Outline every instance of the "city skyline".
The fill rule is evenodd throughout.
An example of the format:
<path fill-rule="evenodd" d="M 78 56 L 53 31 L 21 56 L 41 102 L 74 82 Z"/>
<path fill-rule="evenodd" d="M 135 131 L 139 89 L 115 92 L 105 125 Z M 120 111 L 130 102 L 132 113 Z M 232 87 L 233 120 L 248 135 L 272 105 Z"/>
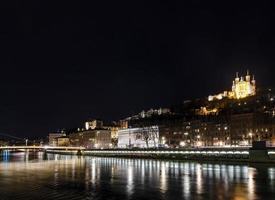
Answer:
<path fill-rule="evenodd" d="M 80 121 L 78 123 L 79 126 L 75 127 L 71 126 L 65 127 L 58 127 L 56 130 L 50 129 L 49 132 L 53 132 L 60 133 L 67 130 L 72 130 L 81 129 L 83 130 L 87 125 L 85 124 L 83 127 L 84 122 L 86 123 L 90 120 L 98 119 L 109 122 L 109 123 L 113 121 L 113 122 L 121 120 L 127 120 L 131 119 L 131 115 L 136 116 L 138 116 L 135 114 L 142 115 L 146 115 L 146 112 L 170 112 L 170 109 L 168 105 L 164 105 L 164 107 L 159 107 L 152 105 L 152 107 L 146 111 L 146 108 L 143 108 L 135 113 L 128 113 L 128 115 L 124 114 L 122 118 L 116 119 L 106 119 L 99 118 L 96 116 L 91 116 L 88 118 L 84 119 L 84 121 Z M 256 76 L 253 73 L 252 77 L 249 73 L 249 71 L 247 68 L 246 72 L 246 76 L 241 76 L 244 74 L 237 72 L 235 72 L 236 76 L 233 82 L 232 91 L 234 90 L 233 88 L 235 83 L 237 78 L 240 81 L 247 81 L 247 76 L 249 80 L 255 81 L 254 77 Z M 228 89 L 224 89 L 226 90 L 214 96 L 209 95 L 209 96 L 200 97 L 200 99 L 208 99 L 208 101 L 218 100 L 221 100 L 216 96 L 223 95 L 229 91 L 225 91 Z M 185 99 L 180 102 L 178 100 L 178 104 L 181 104 L 187 100 L 195 100 L 195 98 L 188 98 L 190 99 Z M 229 96 L 225 96 L 221 97 L 221 99 L 225 97 L 232 99 L 232 98 L 229 94 Z M 36 139 L 40 137 L 33 136 L 29 136 L 34 139 Z M 10 135 L 5 133 L 1 136 L 8 136 Z M 40 138 L 45 138 L 45 135 L 41 135 Z M 254 96 L 256 93 L 256 89 L 253 94 Z M 168 110 L 166 111 L 161 111 L 161 109 Z M 246 96 L 240 98 L 245 98 L 248 96 L 244 95 Z M 239 98 L 235 97 L 233 98 L 239 99 Z M 11 135 L 9 136 L 13 136 L 11 138 L 15 135 Z M 229 93 L 230 95 L 230 90 Z M 19 139 L 21 138 L 16 138 Z M 211 100 L 210 99 L 211 96 Z"/>
<path fill-rule="evenodd" d="M 177 104 L 187 99 L 200 98 L 228 89 L 235 72 L 245 73 L 247 69 L 257 75 L 257 87 L 275 86 L 273 77 L 275 63 L 272 52 L 274 48 L 273 11 L 267 4 L 261 4 L 250 2 L 250 4 L 240 3 L 236 6 L 196 1 L 196 2 L 167 3 L 159 4 L 112 3 L 106 8 L 105 4 L 97 2 L 84 6 L 80 3 L 67 2 L 65 10 L 60 2 L 53 5 L 39 2 L 19 5 L 13 9 L 8 5 L 3 5 L 6 21 L 1 21 L 1 71 L 0 87 L 2 92 L 0 103 L 0 119 L 1 123 L 0 132 L 22 137 L 33 136 L 45 136 L 50 131 L 65 127 L 78 127 L 81 122 L 94 117 L 109 120 L 116 120 L 153 107 L 164 107 Z"/>

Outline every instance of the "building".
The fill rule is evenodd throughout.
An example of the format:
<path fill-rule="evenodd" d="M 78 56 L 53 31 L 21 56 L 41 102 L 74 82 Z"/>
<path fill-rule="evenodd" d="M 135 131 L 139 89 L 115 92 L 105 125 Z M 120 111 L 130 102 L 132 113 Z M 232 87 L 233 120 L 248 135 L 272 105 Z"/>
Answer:
<path fill-rule="evenodd" d="M 253 113 L 243 113 L 239 114 L 235 114 L 231 116 L 231 122 L 230 120 L 231 130 L 231 135 L 232 145 L 248 145 L 252 143 L 252 130 L 254 126 L 255 116 Z"/>
<path fill-rule="evenodd" d="M 49 137 L 48 135 L 49 139 L 49 146 L 57 146 L 57 138 L 62 137 L 67 135 L 63 132 L 59 133 L 49 133 Z"/>
<path fill-rule="evenodd" d="M 106 124 L 104 122 L 103 129 L 107 129 L 111 131 L 111 138 L 113 139 L 117 139 L 118 135 L 117 137 L 118 133 L 118 130 L 121 129 L 120 124 L 116 122 L 113 121 L 113 122 Z"/>
<path fill-rule="evenodd" d="M 114 121 L 107 123 L 103 123 L 103 121 L 96 119 L 92 120 L 90 120 L 85 122 L 85 128 L 78 128 L 77 131 L 72 132 L 69 137 L 70 137 L 70 141 L 71 145 L 76 146 L 83 146 L 89 148 L 104 148 L 117 147 L 118 137 L 118 130 L 128 128 L 128 121 L 126 120 Z"/>
<path fill-rule="evenodd" d="M 240 99 L 255 95 L 256 93 L 256 82 L 254 76 L 253 76 L 252 80 L 251 77 L 248 71 L 245 77 L 239 77 L 238 73 L 236 73 L 236 76 L 234 80 L 233 79 L 232 90 L 230 91 L 225 91 L 222 93 L 221 93 L 214 95 L 210 95 L 208 98 L 209 101 L 218 100 L 220 100 L 226 97 L 234 99 Z"/>
<path fill-rule="evenodd" d="M 231 129 L 232 145 L 251 145 L 253 140 L 254 141 L 262 141 L 262 140 L 266 141 L 270 144 L 274 145 L 275 143 L 275 123 L 274 118 L 271 117 L 263 113 L 242 113 L 240 114 L 235 114 L 231 116 Z"/>
<path fill-rule="evenodd" d="M 169 148 L 190 147 L 214 146 L 230 145 L 230 134 L 228 124 L 221 122 L 194 120 L 187 121 L 181 120 L 179 121 L 171 121 L 167 123 L 160 126 L 159 130 L 160 138 L 160 142 L 161 146 Z"/>
<path fill-rule="evenodd" d="M 70 146 L 70 144 L 69 137 L 65 136 L 60 137 L 56 138 L 57 142 L 57 146 Z"/>
<path fill-rule="evenodd" d="M 111 131 L 107 129 L 91 129 L 93 130 L 88 130 L 76 132 L 69 135 L 69 138 L 71 146 L 81 146 L 87 148 L 111 148 L 112 146 L 111 135 Z"/>
<path fill-rule="evenodd" d="M 92 120 L 85 122 L 85 129 L 87 130 L 91 129 L 102 128 L 103 126 L 103 121 L 95 119 L 96 120 Z"/>
<path fill-rule="evenodd" d="M 126 121 L 138 119 L 151 117 L 154 116 L 163 115 L 167 115 L 171 114 L 171 112 L 169 108 L 165 108 L 153 109 L 152 108 L 146 111 L 144 111 L 144 110 L 137 114 L 126 118 Z"/>
<path fill-rule="evenodd" d="M 159 146 L 159 130 L 158 126 L 152 126 L 148 127 L 134 128 L 123 129 L 118 131 L 118 148 L 130 148 L 134 147 L 141 148 L 154 148 Z"/>
<path fill-rule="evenodd" d="M 7 146 L 9 143 L 8 142 L 4 140 L 0 140 L 0 146 Z"/>
<path fill-rule="evenodd" d="M 232 94 L 233 98 L 238 99 L 244 98 L 250 96 L 252 96 L 256 94 L 256 82 L 254 76 L 253 77 L 252 81 L 251 78 L 249 74 L 249 72 L 247 72 L 247 74 L 244 79 L 243 77 L 239 78 L 238 76 L 238 72 L 236 75 L 235 81 L 233 81 L 232 90 Z"/>
<path fill-rule="evenodd" d="M 126 120 L 119 120 L 118 123 L 118 127 L 121 129 L 127 129 L 128 127 L 128 121 Z"/>

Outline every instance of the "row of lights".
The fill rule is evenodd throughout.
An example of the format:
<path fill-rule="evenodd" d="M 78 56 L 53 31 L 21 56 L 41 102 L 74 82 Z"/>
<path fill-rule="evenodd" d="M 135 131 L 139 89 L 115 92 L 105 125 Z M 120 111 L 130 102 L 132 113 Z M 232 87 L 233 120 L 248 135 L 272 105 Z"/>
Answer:
<path fill-rule="evenodd" d="M 249 154 L 249 152 L 247 151 L 100 151 L 96 150 L 94 151 L 84 151 L 87 153 L 92 153 L 109 154 L 129 154 L 241 154 L 241 155 L 245 154 Z"/>
<path fill-rule="evenodd" d="M 186 142 L 185 141 L 181 141 L 180 144 L 180 146 L 186 146 Z M 162 144 L 165 144 L 166 142 L 166 141 L 165 137 L 162 137 Z M 197 146 L 202 146 L 202 142 L 201 141 L 197 141 Z M 248 133 L 248 134 L 251 139 L 253 137 L 253 133 L 251 132 Z M 219 146 L 221 146 L 224 144 L 222 143 L 224 142 L 220 141 L 218 142 Z M 187 136 L 190 134 L 188 132 L 184 132 L 184 135 Z M 195 137 L 199 140 L 201 137 L 202 136 L 198 135 Z M 229 128 L 225 127 L 223 128 L 226 130 Z M 229 136 L 227 139 L 229 140 Z"/>

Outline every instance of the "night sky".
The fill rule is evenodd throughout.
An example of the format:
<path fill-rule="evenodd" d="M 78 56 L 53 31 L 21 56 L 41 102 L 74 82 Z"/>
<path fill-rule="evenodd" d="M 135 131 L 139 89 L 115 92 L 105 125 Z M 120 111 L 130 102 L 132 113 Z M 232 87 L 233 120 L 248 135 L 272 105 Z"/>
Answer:
<path fill-rule="evenodd" d="M 264 1 L 239 1 L 235 4 L 230 1 L 217 1 L 193 0 L 177 3 L 154 3 L 138 1 L 121 2 L 117 1 L 89 1 L 89 4 L 84 4 L 80 1 L 37 1 L 29 3 L 19 1 L 13 4 L 0 3 L 0 89 L 1 93 L 0 104 L 0 132 L 23 137 L 38 136 L 46 136 L 49 131 L 55 131 L 60 128 L 80 127 L 87 118 L 100 118 L 106 120 L 117 120 L 149 108 L 168 107 L 184 100 L 207 96 L 211 94 L 230 89 L 236 71 L 244 73 L 248 69 L 255 74 L 258 86 L 274 86 L 275 58 L 275 17 L 274 6 Z"/>

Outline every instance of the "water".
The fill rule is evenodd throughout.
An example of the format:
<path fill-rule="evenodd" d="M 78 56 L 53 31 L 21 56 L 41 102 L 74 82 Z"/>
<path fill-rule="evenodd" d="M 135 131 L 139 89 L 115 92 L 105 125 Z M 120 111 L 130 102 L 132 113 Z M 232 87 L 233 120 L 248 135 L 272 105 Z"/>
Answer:
<path fill-rule="evenodd" d="M 237 200 L 250 199 L 275 199 L 275 166 L 269 165 L 216 164 L 191 162 L 178 162 L 135 159 L 84 157 L 57 155 L 38 153 L 15 153 L 11 154 L 6 152 L 0 157 L 0 200 L 15 200 L 19 199 L 36 200 L 53 199 L 57 200 L 62 199 L 68 199 L 72 200 L 83 199 L 108 199 L 113 200 L 117 199 L 121 200 L 126 199 L 194 199 L 233 199 Z"/>

